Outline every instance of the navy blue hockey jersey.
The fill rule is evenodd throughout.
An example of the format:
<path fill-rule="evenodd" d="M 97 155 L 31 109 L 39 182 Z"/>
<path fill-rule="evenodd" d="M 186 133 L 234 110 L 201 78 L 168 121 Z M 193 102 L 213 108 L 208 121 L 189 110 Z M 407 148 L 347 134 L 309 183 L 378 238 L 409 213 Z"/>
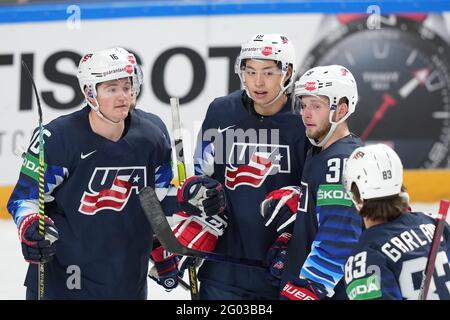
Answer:
<path fill-rule="evenodd" d="M 126 120 L 127 131 L 116 143 L 92 132 L 88 118 L 90 108 L 86 107 L 81 110 L 55 119 L 44 127 L 45 173 L 45 213 L 54 221 L 60 236 L 56 244 L 56 255 L 52 262 L 45 264 L 46 297 L 52 299 L 107 299 L 112 298 L 145 299 L 149 256 L 152 245 L 153 232 L 142 211 L 138 197 L 139 190 L 146 186 L 156 187 L 161 198 L 167 193 L 172 177 L 170 142 L 160 123 L 155 124 L 155 116 L 135 109 Z M 39 139 L 36 130 L 23 163 L 19 179 L 8 203 L 8 209 L 18 226 L 26 215 L 38 212 L 37 168 Z M 37 292 L 37 267 L 30 264 L 25 283 L 30 290 Z M 68 285 L 68 279 L 72 274 L 76 267 L 81 275 L 80 288 Z"/>
<path fill-rule="evenodd" d="M 268 249 L 272 245 L 277 236 L 276 232 L 264 226 L 259 206 L 269 192 L 290 185 L 298 185 L 309 145 L 300 116 L 292 114 L 290 98 L 278 114 L 271 116 L 263 116 L 256 114 L 251 103 L 242 91 L 236 91 L 227 96 L 215 99 L 209 107 L 200 133 L 194 161 L 196 173 L 209 175 L 221 182 L 225 187 L 228 203 L 227 215 L 229 216 L 230 222 L 224 235 L 218 239 L 216 251 L 235 257 L 243 257 L 264 260 Z M 241 294 L 248 294 L 253 297 L 278 298 L 278 288 L 271 286 L 266 277 L 266 270 L 260 268 L 231 264 L 205 261 L 199 272 L 199 280 Z"/>
<path fill-rule="evenodd" d="M 356 247 L 347 261 L 345 268 L 346 291 L 349 298 L 353 300 L 380 299 L 418 299 L 423 275 L 431 245 L 435 227 L 434 219 L 422 213 L 412 212 L 402 215 L 393 221 L 373 226 L 363 232 Z M 450 300 L 450 267 L 449 263 L 450 245 L 450 225 L 445 224 L 444 231 L 436 261 L 434 273 L 427 298 L 432 300 L 437 299 Z"/>
<path fill-rule="evenodd" d="M 345 161 L 355 149 L 361 145 L 361 141 L 357 138 L 350 134 L 334 143 L 324 150 L 314 147 L 310 149 L 305 164 L 301 184 L 301 195 L 299 203 L 299 210 L 296 217 L 293 234 L 288 246 L 288 257 L 282 280 L 282 286 L 293 278 L 307 278 L 326 290 L 328 298 L 334 295 L 335 288 L 342 278 L 343 274 L 343 267 L 362 231 L 362 220 L 356 211 L 348 194 L 344 191 L 342 183 L 342 173 Z"/>

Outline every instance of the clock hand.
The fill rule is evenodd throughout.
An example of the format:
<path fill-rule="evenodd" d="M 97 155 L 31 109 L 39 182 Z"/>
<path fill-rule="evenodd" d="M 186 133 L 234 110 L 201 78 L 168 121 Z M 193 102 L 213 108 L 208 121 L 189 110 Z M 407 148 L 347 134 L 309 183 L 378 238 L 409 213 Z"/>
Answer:
<path fill-rule="evenodd" d="M 366 128 L 361 135 L 361 140 L 365 141 L 370 134 L 378 123 L 384 116 L 385 113 L 388 108 L 396 105 L 396 101 L 391 95 L 387 94 L 383 95 L 383 101 L 381 105 L 380 105 Z"/>
<path fill-rule="evenodd" d="M 410 95 L 411 92 L 419 85 L 423 85 L 425 82 L 430 72 L 428 68 L 424 68 L 414 72 L 414 74 L 413 78 L 400 88 L 398 92 L 401 97 L 405 98 Z"/>

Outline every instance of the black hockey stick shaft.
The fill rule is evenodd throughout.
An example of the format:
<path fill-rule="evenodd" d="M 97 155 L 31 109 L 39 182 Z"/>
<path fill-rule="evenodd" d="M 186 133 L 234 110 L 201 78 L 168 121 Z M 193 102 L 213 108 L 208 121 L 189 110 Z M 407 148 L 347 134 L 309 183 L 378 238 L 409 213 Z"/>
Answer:
<path fill-rule="evenodd" d="M 209 252 L 205 252 L 186 247 L 181 244 L 174 235 L 164 213 L 154 190 L 150 187 L 144 187 L 139 193 L 140 203 L 145 215 L 157 237 L 165 249 L 173 253 L 187 256 L 196 257 L 211 261 L 228 263 L 265 268 L 269 266 L 265 261 L 245 258 L 240 258 Z"/>
<path fill-rule="evenodd" d="M 179 107 L 179 99 L 172 97 L 170 101 L 172 117 L 172 122 L 174 141 L 174 146 L 176 155 L 177 167 L 177 171 L 179 186 L 183 183 L 186 178 L 186 169 L 184 157 L 184 152 L 183 141 L 181 133 L 181 125 Z M 190 286 L 191 300 L 199 300 L 200 298 L 198 288 L 198 282 L 196 269 L 195 265 L 195 261 L 188 261 L 188 274 Z"/>
<path fill-rule="evenodd" d="M 38 183 L 39 223 L 38 229 L 40 235 L 45 237 L 45 209 L 44 196 L 45 192 L 44 175 L 44 152 L 43 129 L 43 115 L 38 92 L 32 75 L 28 67 L 24 61 L 22 61 L 22 65 L 31 81 L 34 92 L 36 99 L 38 109 L 39 135 L 39 167 L 38 165 L 39 179 Z M 45 272 L 44 263 L 38 263 L 38 300 L 44 299 L 45 291 Z"/>
<path fill-rule="evenodd" d="M 441 239 L 447 215 L 450 202 L 449 200 L 441 200 L 435 229 L 431 245 L 431 248 L 428 256 L 427 263 L 424 274 L 421 287 L 419 300 L 426 300 L 427 298 L 430 285 L 431 281 L 435 268 L 436 257 L 439 250 L 440 246 Z"/>
<path fill-rule="evenodd" d="M 190 290 L 190 285 L 184 281 L 184 279 L 180 277 L 178 277 L 178 281 L 180 285 L 183 289 L 191 291 Z"/>

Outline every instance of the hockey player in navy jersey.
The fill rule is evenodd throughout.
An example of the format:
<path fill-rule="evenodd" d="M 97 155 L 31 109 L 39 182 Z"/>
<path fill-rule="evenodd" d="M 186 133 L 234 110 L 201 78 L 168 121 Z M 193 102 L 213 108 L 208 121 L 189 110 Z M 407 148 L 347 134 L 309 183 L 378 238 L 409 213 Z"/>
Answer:
<path fill-rule="evenodd" d="M 306 128 L 306 134 L 313 146 L 309 151 L 304 166 L 300 185 L 282 188 L 269 193 L 261 205 L 261 212 L 266 226 L 277 231 L 280 235 L 268 255 L 272 262 L 271 272 L 274 277 L 281 277 L 281 298 L 295 300 L 314 300 L 345 297 L 342 282 L 344 264 L 359 236 L 362 229 L 362 222 L 355 210 L 350 199 L 343 190 L 341 175 L 345 161 L 355 148 L 361 145 L 361 141 L 349 131 L 346 120 L 355 110 L 358 98 L 356 81 L 348 69 L 337 65 L 315 67 L 309 70 L 295 83 L 295 95 L 300 99 L 302 120 Z"/>
<path fill-rule="evenodd" d="M 210 251 L 214 249 L 217 238 L 221 236 L 227 225 L 227 218 L 222 212 L 225 205 L 225 200 L 221 183 L 204 176 L 195 176 L 187 179 L 179 191 L 179 204 L 175 205 L 175 197 L 170 197 L 171 193 L 175 194 L 173 187 L 163 202 L 166 215 L 171 216 L 175 235 L 182 244 L 195 249 L 205 251 Z M 177 287 L 179 282 L 179 277 L 182 277 L 190 261 L 185 257 L 181 257 L 165 250 L 158 239 L 154 238 L 151 254 L 151 261 L 153 265 L 149 272 L 149 277 L 169 291 Z M 144 80 L 142 71 L 134 55 L 123 48 L 115 48 L 126 56 L 135 69 L 133 77 L 133 83 L 138 84 L 134 87 L 135 91 L 131 102 L 130 113 L 134 116 L 148 120 L 159 128 L 170 146 L 170 136 L 164 123 L 157 115 L 139 110 L 136 106 L 137 98 Z"/>
<path fill-rule="evenodd" d="M 258 34 L 243 44 L 236 65 L 236 72 L 240 78 L 244 89 L 216 99 L 210 104 L 200 132 L 194 162 L 196 175 L 208 175 L 216 179 L 224 185 L 228 202 L 226 213 L 229 218 L 229 224 L 223 236 L 217 240 L 216 251 L 239 258 L 264 259 L 268 250 L 276 236 L 276 232 L 265 229 L 259 214 L 259 204 L 268 192 L 286 185 L 296 184 L 300 179 L 305 156 L 309 145 L 304 134 L 305 129 L 299 118 L 292 112 L 292 101 L 289 93 L 296 66 L 294 47 L 287 37 L 277 34 Z M 241 265 L 205 261 L 199 270 L 200 290 L 200 297 L 207 300 L 224 299 L 275 299 L 278 295 L 278 285 L 274 285 L 267 280 L 265 269 Z"/>
<path fill-rule="evenodd" d="M 403 169 L 401 161 L 396 153 L 388 146 L 381 144 L 377 144 L 356 149 L 349 158 L 345 166 L 343 179 L 345 188 L 351 195 L 356 207 L 363 219 L 366 229 L 362 234 L 357 245 L 345 265 L 345 275 L 346 291 L 349 298 L 353 300 L 382 299 L 409 299 L 418 300 L 422 279 L 431 245 L 435 226 L 434 219 L 420 212 L 409 212 L 408 197 L 402 184 L 403 178 Z M 450 299 L 450 273 L 448 255 L 450 251 L 450 226 L 445 222 L 442 240 L 436 258 L 435 269 L 427 299 Z"/>
<path fill-rule="evenodd" d="M 170 145 L 162 130 L 139 110 L 129 113 L 131 102 L 137 91 L 136 71 L 128 56 L 115 48 L 87 54 L 81 59 L 78 70 L 79 83 L 89 105 L 80 110 L 54 120 L 44 126 L 46 238 L 38 234 L 37 174 L 29 168 L 38 166 L 38 130 L 34 133 L 23 164 L 18 182 L 8 202 L 8 209 L 18 227 L 23 255 L 30 264 L 25 282 L 28 300 L 37 297 L 37 262 L 45 263 L 45 299 L 147 299 L 147 273 L 153 233 L 142 211 L 138 197 L 139 190 L 148 185 L 155 187 L 162 200 L 167 192 L 172 178 Z"/>

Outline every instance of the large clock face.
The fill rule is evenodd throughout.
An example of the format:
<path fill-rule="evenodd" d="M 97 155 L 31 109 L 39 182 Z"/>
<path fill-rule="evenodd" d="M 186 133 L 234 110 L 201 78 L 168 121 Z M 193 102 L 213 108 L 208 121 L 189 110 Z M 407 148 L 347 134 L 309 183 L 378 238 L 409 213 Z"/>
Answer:
<path fill-rule="evenodd" d="M 382 24 L 380 29 L 368 30 L 366 24 L 366 19 L 351 22 L 329 36 L 311 51 L 300 68 L 303 72 L 314 66 L 336 64 L 343 65 L 351 71 L 357 81 L 359 98 L 355 113 L 348 120 L 351 131 L 358 135 L 367 143 L 383 142 L 394 148 L 400 156 L 406 168 L 423 168 L 450 167 L 449 151 L 450 145 L 450 46 L 436 34 L 419 23 L 410 20 L 394 17 L 389 24 Z"/>

